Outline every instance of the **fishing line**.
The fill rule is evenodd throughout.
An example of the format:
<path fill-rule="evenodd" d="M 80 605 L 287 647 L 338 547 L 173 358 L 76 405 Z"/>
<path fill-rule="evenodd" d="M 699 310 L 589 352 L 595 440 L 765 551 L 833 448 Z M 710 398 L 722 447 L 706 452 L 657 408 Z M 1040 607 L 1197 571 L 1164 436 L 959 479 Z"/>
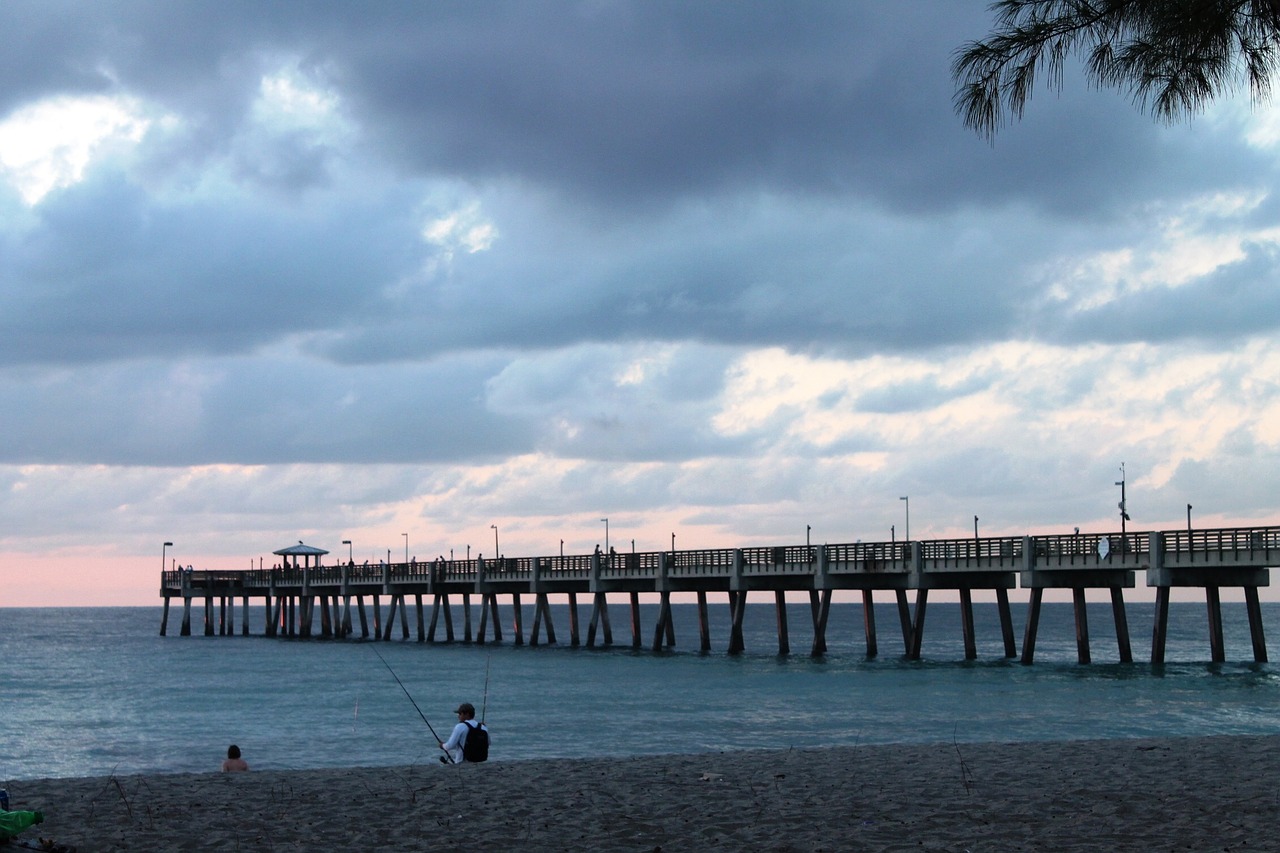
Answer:
<path fill-rule="evenodd" d="M 384 664 L 413 706 L 438 742 L 443 743 L 425 715 L 421 710 L 405 686 L 385 659 L 375 647 L 371 646 L 375 653 Z"/>
<path fill-rule="evenodd" d="M 490 651 L 486 658 L 486 669 L 482 705 L 481 724 L 485 724 L 487 709 L 487 697 L 489 685 L 489 671 L 492 653 Z"/>

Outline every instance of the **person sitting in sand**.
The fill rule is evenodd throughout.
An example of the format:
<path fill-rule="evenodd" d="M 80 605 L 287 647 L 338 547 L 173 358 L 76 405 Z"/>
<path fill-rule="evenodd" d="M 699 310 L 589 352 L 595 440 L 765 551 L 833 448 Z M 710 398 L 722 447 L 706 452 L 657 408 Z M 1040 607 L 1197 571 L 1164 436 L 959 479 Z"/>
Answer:
<path fill-rule="evenodd" d="M 241 757 L 241 752 L 238 746 L 233 744 L 228 748 L 227 757 L 223 762 L 221 768 L 222 772 L 244 772 L 249 770 L 249 766 L 245 760 Z"/>
<path fill-rule="evenodd" d="M 488 728 L 482 721 L 474 726 L 470 723 L 475 717 L 475 707 L 470 703 L 462 703 L 455 711 L 459 721 L 455 726 L 447 742 L 441 742 L 440 747 L 447 752 L 447 756 L 440 756 L 440 762 L 447 764 L 461 764 L 466 760 L 464 754 L 467 735 L 476 728 L 485 732 L 487 738 Z"/>

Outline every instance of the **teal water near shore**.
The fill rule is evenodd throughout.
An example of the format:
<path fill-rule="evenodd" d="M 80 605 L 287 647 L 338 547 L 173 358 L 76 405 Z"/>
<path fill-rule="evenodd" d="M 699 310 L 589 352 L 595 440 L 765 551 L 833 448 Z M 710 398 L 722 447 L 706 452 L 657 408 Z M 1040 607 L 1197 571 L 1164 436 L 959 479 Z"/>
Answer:
<path fill-rule="evenodd" d="M 895 607 L 877 604 L 879 657 L 866 659 L 860 604 L 833 605 L 825 657 L 810 659 L 807 603 L 789 607 L 792 655 L 778 656 L 773 606 L 748 604 L 744 655 L 724 654 L 729 609 L 722 601 L 712 609 L 713 652 L 699 655 L 695 607 L 675 604 L 676 645 L 671 652 L 649 652 L 656 606 L 643 606 L 645 651 L 631 650 L 627 608 L 611 606 L 615 644 L 607 649 L 570 648 L 566 607 L 554 607 L 558 646 L 514 646 L 508 628 L 501 645 L 421 644 L 396 638 L 389 642 L 269 639 L 262 636 L 262 608 L 250 608 L 251 637 L 177 637 L 178 617 L 171 616 L 169 637 L 158 637 L 161 608 L 0 609 L 0 780 L 214 770 L 233 741 L 255 768 L 294 769 L 434 763 L 439 752 L 427 727 L 374 651 L 381 652 L 438 733 L 448 734 L 457 702 L 470 701 L 486 712 L 497 760 L 912 742 L 1018 741 L 1232 734 L 1271 734 L 1280 729 L 1280 667 L 1253 662 L 1243 603 L 1223 603 L 1228 663 L 1211 663 L 1204 604 L 1173 604 L 1165 665 L 1149 664 L 1152 604 L 1132 602 L 1127 609 L 1136 663 L 1120 665 L 1109 604 L 1089 605 L 1094 664 L 1078 665 L 1071 605 L 1045 604 L 1033 666 L 1004 658 L 996 607 L 976 604 L 978 660 L 964 661 L 958 605 L 930 602 L 922 660 L 905 661 Z M 1280 604 L 1263 603 L 1265 625 L 1280 631 Z M 1014 603 L 1015 629 L 1021 649 L 1025 604 Z"/>

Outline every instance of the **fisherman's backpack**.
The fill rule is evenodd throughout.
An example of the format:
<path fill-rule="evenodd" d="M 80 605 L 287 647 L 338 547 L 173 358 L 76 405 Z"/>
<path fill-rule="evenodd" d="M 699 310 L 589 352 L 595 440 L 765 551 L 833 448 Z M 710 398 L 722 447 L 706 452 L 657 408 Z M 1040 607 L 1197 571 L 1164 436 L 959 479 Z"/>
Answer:
<path fill-rule="evenodd" d="M 483 762 L 487 760 L 489 748 L 489 734 L 478 724 L 467 723 L 468 731 L 462 747 L 464 761 L 472 763 Z"/>

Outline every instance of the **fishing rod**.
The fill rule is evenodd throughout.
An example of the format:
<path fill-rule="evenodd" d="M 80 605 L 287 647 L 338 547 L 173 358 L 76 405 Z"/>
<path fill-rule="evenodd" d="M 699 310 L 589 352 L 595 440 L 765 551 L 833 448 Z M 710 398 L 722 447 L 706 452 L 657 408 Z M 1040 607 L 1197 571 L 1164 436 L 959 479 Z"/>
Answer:
<path fill-rule="evenodd" d="M 438 743 L 443 743 L 425 715 L 419 707 L 403 683 L 396 674 L 390 665 L 375 647 L 371 646 L 375 653 L 384 664 L 413 706 L 436 739 Z"/>

